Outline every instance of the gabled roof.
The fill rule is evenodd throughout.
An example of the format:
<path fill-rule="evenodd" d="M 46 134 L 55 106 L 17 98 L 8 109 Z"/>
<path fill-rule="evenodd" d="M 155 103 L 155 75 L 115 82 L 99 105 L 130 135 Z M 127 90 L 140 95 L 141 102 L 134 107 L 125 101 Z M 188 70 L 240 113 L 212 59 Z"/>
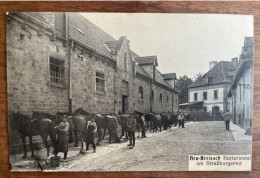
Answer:
<path fill-rule="evenodd" d="M 165 73 L 167 74 L 162 74 L 162 77 L 166 80 L 177 79 L 176 74 L 177 73 Z"/>
<path fill-rule="evenodd" d="M 230 75 L 231 73 L 229 72 L 237 70 L 236 69 L 236 67 L 232 62 L 226 61 L 221 61 L 217 64 L 202 77 L 197 79 L 197 80 L 187 87 L 189 88 L 202 86 L 206 86 L 211 85 L 224 83 L 231 82 L 232 78 Z M 205 78 L 208 78 L 208 80 L 210 82 L 206 83 L 204 82 Z"/>
<path fill-rule="evenodd" d="M 86 46 L 90 48 L 94 51 L 100 53 L 105 56 L 111 59 L 112 59 L 109 48 L 106 46 L 105 42 L 111 41 L 115 41 L 115 39 L 105 32 L 91 22 L 89 20 L 77 13 L 69 13 L 69 36 L 74 40 L 81 43 Z"/>
<path fill-rule="evenodd" d="M 169 84 L 169 83 L 165 81 L 162 75 L 159 70 L 155 68 L 155 81 L 169 88 L 169 86 L 172 90 L 172 88 Z"/>
<path fill-rule="evenodd" d="M 155 64 L 153 65 L 158 66 L 157 57 L 158 56 L 144 56 L 142 57 L 136 57 L 134 58 L 140 65 Z"/>

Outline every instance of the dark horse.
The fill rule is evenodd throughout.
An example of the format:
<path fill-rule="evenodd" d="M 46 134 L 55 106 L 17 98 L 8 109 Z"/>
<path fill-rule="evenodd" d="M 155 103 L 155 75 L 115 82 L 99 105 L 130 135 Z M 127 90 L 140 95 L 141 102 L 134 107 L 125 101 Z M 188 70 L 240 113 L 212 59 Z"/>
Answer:
<path fill-rule="evenodd" d="M 126 126 L 127 119 L 131 116 L 128 114 L 122 114 L 118 116 L 118 121 L 121 126 L 122 131 L 120 136 L 119 139 L 123 137 L 124 136 L 125 136 L 125 140 L 129 139 L 128 138 L 127 124 Z"/>
<path fill-rule="evenodd" d="M 13 120 L 14 126 L 19 132 L 23 143 L 24 149 L 24 154 L 23 158 L 27 158 L 27 152 L 25 140 L 25 137 L 28 136 L 30 141 L 30 145 L 32 153 L 31 157 L 35 157 L 34 156 L 32 141 L 32 136 L 35 136 L 40 135 L 46 147 L 47 151 L 47 156 L 49 156 L 49 146 L 47 140 L 48 136 L 50 136 L 54 150 L 56 149 L 56 138 L 54 126 L 53 122 L 49 119 L 45 118 L 43 119 L 39 119 L 31 120 L 31 118 L 25 115 L 19 114 L 19 112 L 15 113 L 13 113 Z"/>

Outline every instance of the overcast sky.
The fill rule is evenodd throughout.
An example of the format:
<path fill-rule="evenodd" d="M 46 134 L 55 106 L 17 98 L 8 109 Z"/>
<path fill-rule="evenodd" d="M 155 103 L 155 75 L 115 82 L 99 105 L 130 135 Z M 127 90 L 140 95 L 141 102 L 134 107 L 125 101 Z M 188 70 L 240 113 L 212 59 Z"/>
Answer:
<path fill-rule="evenodd" d="M 158 60 L 158 69 L 163 73 L 169 73 L 173 72 L 177 74 L 177 77 L 186 75 L 192 78 L 199 73 L 206 73 L 209 68 L 209 61 L 220 61 L 222 60 L 229 61 L 234 57 L 238 57 L 244 42 L 244 37 L 249 36 L 253 36 L 253 16 L 239 15 L 224 15 L 202 14 L 178 14 L 132 13 L 85 13 L 81 14 L 116 39 L 119 39 L 120 36 L 127 36 L 127 38 L 130 42 L 130 48 L 136 53 L 141 56 L 156 55 Z"/>

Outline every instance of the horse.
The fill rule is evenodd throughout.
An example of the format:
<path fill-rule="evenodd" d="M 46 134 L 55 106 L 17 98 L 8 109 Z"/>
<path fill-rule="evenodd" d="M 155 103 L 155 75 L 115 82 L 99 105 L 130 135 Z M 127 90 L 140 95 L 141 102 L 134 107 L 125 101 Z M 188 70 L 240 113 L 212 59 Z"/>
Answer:
<path fill-rule="evenodd" d="M 112 140 L 114 140 L 114 142 L 118 143 L 120 142 L 120 138 L 119 140 L 117 133 L 118 123 L 117 117 L 115 115 L 109 114 L 111 115 L 104 115 L 106 127 L 108 129 L 109 139 L 109 143 L 112 143 Z M 105 129 L 104 131 L 104 136 L 105 134 Z"/>
<path fill-rule="evenodd" d="M 53 122 L 54 126 L 55 126 L 59 125 L 62 121 L 62 119 L 61 115 L 57 115 L 56 113 L 56 115 L 52 115 L 47 113 L 37 111 L 33 111 L 32 118 L 33 120 L 38 119 L 46 118 L 51 120 Z"/>
<path fill-rule="evenodd" d="M 26 142 L 25 141 L 26 136 L 28 136 L 30 141 L 30 145 L 32 154 L 31 157 L 34 158 L 34 155 L 32 141 L 32 136 L 35 136 L 40 135 L 46 147 L 47 151 L 47 158 L 49 155 L 49 146 L 47 140 L 48 136 L 50 136 L 54 150 L 56 149 L 56 136 L 53 122 L 49 119 L 45 118 L 32 120 L 31 118 L 25 115 L 20 114 L 19 112 L 15 113 L 13 111 L 13 121 L 15 129 L 19 131 L 21 139 L 22 139 L 24 150 L 24 154 L 23 158 L 25 159 L 27 156 Z"/>
<path fill-rule="evenodd" d="M 147 129 L 149 128 L 149 124 L 150 126 L 150 133 L 153 127 L 153 117 L 154 119 L 153 113 L 147 113 L 146 115 L 145 113 L 145 118 Z"/>
<path fill-rule="evenodd" d="M 159 126 L 159 128 L 161 133 L 161 125 L 162 127 L 161 119 L 161 115 L 159 114 L 155 114 L 153 118 L 153 133 L 154 131 L 157 132 Z"/>
<path fill-rule="evenodd" d="M 170 130 L 171 126 L 171 120 L 170 113 L 162 113 L 161 116 L 161 122 L 164 130 L 167 130 L 169 128 Z"/>
<path fill-rule="evenodd" d="M 125 136 L 125 140 L 128 140 L 128 136 L 127 125 L 126 126 L 127 119 L 131 116 L 128 114 L 123 114 L 118 116 L 118 121 L 121 126 L 122 131 L 120 137 L 119 136 L 120 140 L 123 136 Z"/>
<path fill-rule="evenodd" d="M 143 128 L 145 127 L 143 122 L 141 118 L 142 115 L 144 115 L 140 112 L 135 111 L 134 113 L 134 117 L 136 120 L 136 125 L 138 132 L 138 137 L 139 139 L 140 127 L 141 127 L 142 132 L 146 129 Z M 142 136 L 146 135 L 143 133 L 142 133 Z"/>
<path fill-rule="evenodd" d="M 105 122 L 105 118 L 101 115 L 99 114 L 95 114 L 94 116 L 97 127 L 98 139 L 97 143 L 96 144 L 96 145 L 100 145 L 101 140 L 104 138 L 105 134 L 106 126 Z M 104 130 L 104 134 L 102 139 L 102 129 L 101 131 L 102 127 Z"/>

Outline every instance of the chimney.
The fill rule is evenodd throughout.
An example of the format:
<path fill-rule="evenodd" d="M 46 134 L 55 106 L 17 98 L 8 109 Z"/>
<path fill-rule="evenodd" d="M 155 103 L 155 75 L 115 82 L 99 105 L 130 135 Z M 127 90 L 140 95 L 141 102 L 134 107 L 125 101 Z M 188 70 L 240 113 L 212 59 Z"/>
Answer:
<path fill-rule="evenodd" d="M 209 70 L 210 70 L 219 62 L 215 61 L 210 61 L 209 64 Z"/>

